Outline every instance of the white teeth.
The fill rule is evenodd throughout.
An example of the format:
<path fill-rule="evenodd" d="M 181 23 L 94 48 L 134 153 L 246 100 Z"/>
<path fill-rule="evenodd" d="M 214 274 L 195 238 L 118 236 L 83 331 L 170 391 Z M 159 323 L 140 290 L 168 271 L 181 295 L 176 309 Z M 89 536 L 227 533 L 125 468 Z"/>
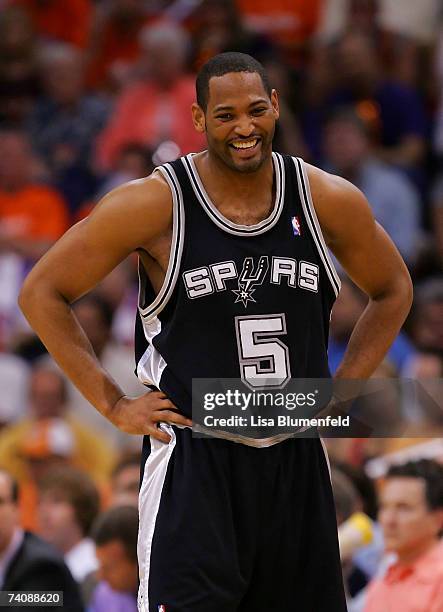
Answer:
<path fill-rule="evenodd" d="M 236 141 L 231 144 L 236 148 L 241 149 L 246 149 L 251 148 L 255 146 L 257 142 L 257 138 L 253 140 L 249 141 Z"/>

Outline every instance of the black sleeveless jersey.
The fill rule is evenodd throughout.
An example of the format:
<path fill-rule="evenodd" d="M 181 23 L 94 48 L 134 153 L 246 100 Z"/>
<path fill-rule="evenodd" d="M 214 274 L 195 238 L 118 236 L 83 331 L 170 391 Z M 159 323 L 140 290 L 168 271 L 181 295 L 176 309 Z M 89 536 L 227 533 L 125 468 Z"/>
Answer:
<path fill-rule="evenodd" d="M 316 378 L 329 377 L 327 350 L 330 311 L 341 286 L 323 238 L 311 197 L 307 174 L 302 160 L 273 152 L 275 202 L 269 217 L 254 225 L 238 225 L 224 217 L 211 201 L 198 174 L 192 154 L 158 168 L 170 186 L 173 198 L 173 232 L 169 264 L 162 288 L 156 296 L 141 263 L 139 267 L 140 286 L 135 341 L 137 375 L 142 382 L 162 390 L 184 415 L 191 417 L 191 391 L 193 378 L 240 378 L 249 388 L 281 388 L 292 378 Z"/>

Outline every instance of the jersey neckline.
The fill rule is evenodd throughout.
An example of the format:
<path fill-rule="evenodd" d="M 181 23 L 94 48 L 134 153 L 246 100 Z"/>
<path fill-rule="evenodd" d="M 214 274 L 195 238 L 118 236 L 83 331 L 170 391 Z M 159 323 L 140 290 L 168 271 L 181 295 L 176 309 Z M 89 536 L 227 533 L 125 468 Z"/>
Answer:
<path fill-rule="evenodd" d="M 285 188 L 284 187 L 285 181 L 283 160 L 278 153 L 272 151 L 272 156 L 276 186 L 276 191 L 273 209 L 268 216 L 257 224 L 249 225 L 236 224 L 223 215 L 219 211 L 210 198 L 204 186 L 195 164 L 194 157 L 197 153 L 191 153 L 182 159 L 184 165 L 190 179 L 191 185 L 198 200 L 212 221 L 223 230 L 229 233 L 244 236 L 250 236 L 261 234 L 272 228 L 277 222 L 283 208 Z"/>

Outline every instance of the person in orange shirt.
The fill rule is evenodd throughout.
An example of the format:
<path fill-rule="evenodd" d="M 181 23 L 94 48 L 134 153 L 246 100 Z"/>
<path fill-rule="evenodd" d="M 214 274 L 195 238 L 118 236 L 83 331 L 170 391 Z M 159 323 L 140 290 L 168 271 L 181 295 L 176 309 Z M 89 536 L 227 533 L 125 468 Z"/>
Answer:
<path fill-rule="evenodd" d="M 48 0 L 37 2 L 34 0 L 12 0 L 11 4 L 18 5 L 24 8 L 31 18 L 35 28 L 41 36 L 46 38 L 64 41 L 72 44 L 81 48 L 85 48 L 89 37 L 93 12 L 91 0 Z"/>
<path fill-rule="evenodd" d="M 168 23 L 160 23 L 153 26 L 147 26 L 142 32 L 141 42 L 143 49 L 146 78 L 127 87 L 117 100 L 115 111 L 108 125 L 99 137 L 97 143 L 98 165 L 105 170 L 112 168 L 123 148 L 130 143 L 142 144 L 155 150 L 162 142 L 173 141 L 178 147 L 177 156 L 201 150 L 204 146 L 204 138 L 196 132 L 191 121 L 190 108 L 195 99 L 194 79 L 184 73 L 184 68 L 188 47 L 188 37 L 186 31 L 176 25 Z"/>
<path fill-rule="evenodd" d="M 443 466 L 433 460 L 423 459 L 391 467 L 387 474 L 385 483 L 381 493 L 379 520 L 383 530 L 386 552 L 396 554 L 396 561 L 387 570 L 384 576 L 373 581 L 369 587 L 364 612 L 443 612 L 443 545 L 439 538 L 443 525 Z"/>
<path fill-rule="evenodd" d="M 32 260 L 37 259 L 68 229 L 68 214 L 66 204 L 58 192 L 47 186 L 35 183 L 32 179 L 32 169 L 33 159 L 29 143 L 25 135 L 18 131 L 3 131 L 0 135 L 0 252 L 14 252 Z"/>
<path fill-rule="evenodd" d="M 322 0 L 283 0 L 274 0 L 270 2 L 266 0 L 235 0 L 245 25 L 249 30 L 266 36 L 280 47 L 286 55 L 288 60 L 296 60 L 298 51 L 315 31 L 319 22 L 322 4 Z"/>

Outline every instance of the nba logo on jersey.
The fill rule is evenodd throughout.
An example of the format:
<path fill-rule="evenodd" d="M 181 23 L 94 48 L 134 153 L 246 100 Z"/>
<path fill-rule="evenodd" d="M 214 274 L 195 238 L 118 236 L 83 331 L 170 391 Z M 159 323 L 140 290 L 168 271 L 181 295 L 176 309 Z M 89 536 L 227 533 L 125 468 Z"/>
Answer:
<path fill-rule="evenodd" d="M 166 612 L 166 608 L 165 605 L 159 605 L 158 608 L 158 612 Z"/>
<path fill-rule="evenodd" d="M 291 218 L 292 227 L 294 235 L 296 236 L 300 236 L 301 234 L 301 229 L 299 220 L 297 216 L 295 216 Z"/>

